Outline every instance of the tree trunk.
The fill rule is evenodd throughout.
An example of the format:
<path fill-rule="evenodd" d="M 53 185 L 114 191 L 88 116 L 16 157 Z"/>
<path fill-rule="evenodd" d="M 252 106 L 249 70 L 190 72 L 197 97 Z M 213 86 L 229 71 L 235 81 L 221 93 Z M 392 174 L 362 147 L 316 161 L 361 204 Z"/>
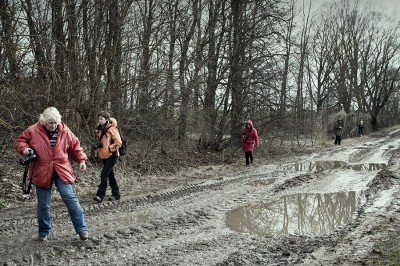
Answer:
<path fill-rule="evenodd" d="M 1 21 L 2 29 L 1 35 L 3 39 L 3 44 L 0 48 L 0 53 L 3 54 L 2 49 L 4 49 L 4 53 L 5 58 L 0 63 L 5 65 L 5 59 L 8 63 L 9 71 L 9 80 L 14 81 L 12 82 L 17 82 L 19 75 L 19 68 L 17 60 L 17 45 L 13 41 L 12 35 L 14 34 L 15 30 L 13 23 L 15 13 L 7 0 L 0 0 L 0 17 Z M 0 59 L 2 58 L 0 54 Z"/>
<path fill-rule="evenodd" d="M 246 4 L 244 1 L 231 0 L 232 18 L 232 29 L 233 33 L 232 44 L 232 49 L 230 59 L 230 81 L 232 97 L 231 118 L 231 137 L 232 143 L 236 146 L 240 145 L 241 141 L 241 130 L 243 123 L 243 110 L 244 106 L 243 97 L 244 86 L 243 77 L 244 69 L 243 62 L 245 55 L 245 39 L 243 26 L 245 22 L 244 19 L 244 15 Z"/>
<path fill-rule="evenodd" d="M 198 0 L 193 0 L 192 7 L 193 19 L 188 32 L 183 41 L 181 49 L 181 55 L 179 63 L 179 81 L 180 89 L 181 105 L 181 109 L 179 121 L 178 140 L 183 142 L 186 138 L 186 132 L 187 124 L 189 109 L 189 100 L 192 90 L 192 88 L 185 84 L 185 73 L 187 69 L 187 61 L 189 46 L 194 34 L 198 18 L 198 5 L 197 7 Z"/>

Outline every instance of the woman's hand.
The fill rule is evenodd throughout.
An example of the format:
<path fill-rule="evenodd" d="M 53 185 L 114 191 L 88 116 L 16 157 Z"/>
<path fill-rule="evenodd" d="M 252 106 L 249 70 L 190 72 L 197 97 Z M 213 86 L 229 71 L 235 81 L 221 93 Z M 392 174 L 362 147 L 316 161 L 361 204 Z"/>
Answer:
<path fill-rule="evenodd" d="M 79 166 L 80 171 L 85 171 L 86 170 L 86 166 L 85 161 L 84 161 L 80 163 Z"/>
<path fill-rule="evenodd" d="M 23 155 L 26 156 L 32 154 L 33 154 L 33 150 L 30 148 L 25 148 L 23 151 Z"/>

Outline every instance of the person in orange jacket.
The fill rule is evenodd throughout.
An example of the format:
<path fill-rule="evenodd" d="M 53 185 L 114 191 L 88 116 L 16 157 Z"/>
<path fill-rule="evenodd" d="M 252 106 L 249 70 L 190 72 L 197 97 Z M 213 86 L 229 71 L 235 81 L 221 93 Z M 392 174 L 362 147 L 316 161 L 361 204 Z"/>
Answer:
<path fill-rule="evenodd" d="M 112 195 L 108 200 L 119 200 L 121 196 L 120 195 L 119 187 L 115 176 L 114 169 L 113 169 L 117 162 L 119 157 L 119 152 L 118 150 L 122 143 L 122 141 L 117 127 L 117 123 L 116 119 L 112 118 L 108 112 L 102 111 L 97 115 L 99 124 L 98 125 L 95 132 L 96 132 L 97 142 L 93 148 L 97 150 L 98 156 L 102 160 L 103 164 L 103 168 L 100 175 L 101 180 L 96 194 L 93 199 L 98 202 L 102 202 L 106 194 L 108 182 L 111 188 Z"/>
<path fill-rule="evenodd" d="M 54 107 L 48 107 L 40 116 L 38 122 L 25 129 L 16 140 L 15 145 L 15 150 L 19 153 L 24 156 L 20 162 L 26 165 L 28 164 L 31 182 L 36 187 L 37 203 L 37 213 L 39 240 L 43 241 L 47 240 L 52 228 L 51 222 L 50 207 L 52 189 L 53 183 L 56 187 L 67 208 L 76 233 L 79 234 L 81 240 L 88 240 L 88 231 L 83 212 L 79 202 L 74 193 L 72 185 L 76 181 L 70 159 L 78 163 L 81 171 L 86 170 L 86 160 L 88 159 L 81 146 L 79 140 L 65 124 L 61 120 L 61 116 L 58 110 Z"/>

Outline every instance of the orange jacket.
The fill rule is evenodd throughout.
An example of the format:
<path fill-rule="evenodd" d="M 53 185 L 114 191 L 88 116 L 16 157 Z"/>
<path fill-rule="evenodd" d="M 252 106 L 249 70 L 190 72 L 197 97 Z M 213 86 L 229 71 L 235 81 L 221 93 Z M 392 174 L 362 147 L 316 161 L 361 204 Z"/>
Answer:
<path fill-rule="evenodd" d="M 35 151 L 36 159 L 30 163 L 29 170 L 32 180 L 32 184 L 37 187 L 49 188 L 52 182 L 52 177 L 53 171 L 55 171 L 64 184 L 72 184 L 76 181 L 70 159 L 70 158 L 78 163 L 84 162 L 88 159 L 81 146 L 79 140 L 62 121 L 58 126 L 58 136 L 54 148 L 51 148 L 48 136 L 43 126 L 38 121 L 36 124 L 32 125 L 23 131 L 20 136 L 16 139 L 15 146 L 15 150 L 22 155 L 25 148 L 31 148 Z"/>
<path fill-rule="evenodd" d="M 97 148 L 98 153 L 98 157 L 102 159 L 106 159 L 112 156 L 112 155 L 116 155 L 119 156 L 118 150 L 122 143 L 122 141 L 117 127 L 117 123 L 116 119 L 110 117 L 110 121 L 106 124 L 104 128 L 101 128 L 101 126 L 98 126 L 96 130 L 96 134 L 97 140 L 101 142 L 103 147 Z M 106 132 L 103 136 L 101 140 L 99 140 L 100 137 L 104 129 Z"/>

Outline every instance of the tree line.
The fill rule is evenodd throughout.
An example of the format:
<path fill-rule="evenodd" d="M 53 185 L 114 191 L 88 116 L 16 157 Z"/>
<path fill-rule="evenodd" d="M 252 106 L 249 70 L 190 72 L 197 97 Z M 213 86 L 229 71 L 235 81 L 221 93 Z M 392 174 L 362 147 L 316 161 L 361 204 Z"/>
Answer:
<path fill-rule="evenodd" d="M 152 139 L 157 146 L 168 140 L 176 140 L 181 145 L 194 135 L 201 150 L 212 149 L 217 150 L 240 144 L 240 133 L 245 119 L 253 119 L 261 136 L 272 140 L 297 139 L 303 135 L 315 142 L 329 130 L 332 117 L 344 113 L 351 125 L 364 118 L 372 130 L 398 123 L 399 106 L 400 54 L 399 23 L 395 19 L 356 0 L 337 0 L 317 9 L 305 0 L 129 0 L 0 0 L 0 96 L 0 125 L 4 138 L 17 133 L 26 126 L 36 121 L 39 113 L 49 106 L 55 106 L 60 110 L 64 120 L 82 139 L 91 138 L 98 110 L 110 110 L 129 137 L 140 139 Z"/>

